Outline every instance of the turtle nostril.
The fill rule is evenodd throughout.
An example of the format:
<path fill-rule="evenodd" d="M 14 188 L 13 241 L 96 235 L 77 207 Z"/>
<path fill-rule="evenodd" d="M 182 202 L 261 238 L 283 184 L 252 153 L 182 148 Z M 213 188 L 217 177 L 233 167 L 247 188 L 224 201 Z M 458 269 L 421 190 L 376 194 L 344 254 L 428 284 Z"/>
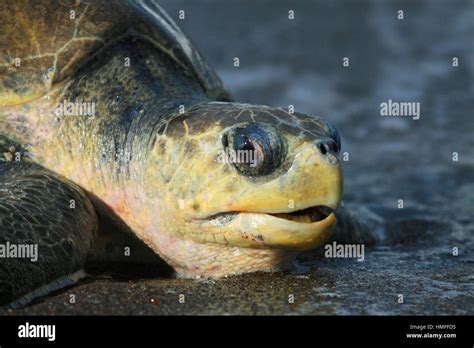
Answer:
<path fill-rule="evenodd" d="M 320 140 L 317 145 L 318 149 L 321 153 L 323 155 L 327 155 L 328 153 L 337 154 L 339 151 L 337 144 L 331 139 L 323 139 L 325 140 Z"/>

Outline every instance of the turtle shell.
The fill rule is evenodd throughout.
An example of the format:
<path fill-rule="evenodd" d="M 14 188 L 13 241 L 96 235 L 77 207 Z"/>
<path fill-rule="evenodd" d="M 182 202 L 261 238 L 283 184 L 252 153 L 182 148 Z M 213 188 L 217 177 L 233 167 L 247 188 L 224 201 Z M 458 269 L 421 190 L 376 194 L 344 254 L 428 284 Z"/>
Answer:
<path fill-rule="evenodd" d="M 173 21 L 155 1 L 147 0 L 132 1 L 114 0 L 99 0 L 91 2 L 56 0 L 2 0 L 0 4 L 0 87 L 0 106 L 21 104 L 42 96 L 57 86 L 73 77 L 75 72 L 91 58 L 109 44 L 127 35 L 140 37 L 149 41 L 158 49 L 163 51 L 173 59 L 198 81 L 209 98 L 219 100 L 231 100 L 230 96 L 219 78 L 190 41 Z"/>

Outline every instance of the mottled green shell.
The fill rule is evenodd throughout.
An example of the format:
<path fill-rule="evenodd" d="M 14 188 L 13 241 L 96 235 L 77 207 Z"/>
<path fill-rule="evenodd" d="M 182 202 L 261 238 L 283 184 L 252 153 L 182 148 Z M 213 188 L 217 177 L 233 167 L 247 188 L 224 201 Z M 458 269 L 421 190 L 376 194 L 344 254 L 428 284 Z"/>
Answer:
<path fill-rule="evenodd" d="M 95 54 L 100 54 L 102 48 L 127 35 L 138 36 L 151 42 L 154 46 L 167 54 L 179 64 L 195 79 L 200 83 L 209 98 L 227 101 L 230 97 L 219 78 L 202 57 L 197 50 L 168 15 L 153 1 L 98 0 L 93 2 L 45 0 L 40 1 L 28 0 L 2 0 L 0 6 L 0 106 L 20 104 L 42 96 L 59 84 L 73 77 L 75 72 Z"/>

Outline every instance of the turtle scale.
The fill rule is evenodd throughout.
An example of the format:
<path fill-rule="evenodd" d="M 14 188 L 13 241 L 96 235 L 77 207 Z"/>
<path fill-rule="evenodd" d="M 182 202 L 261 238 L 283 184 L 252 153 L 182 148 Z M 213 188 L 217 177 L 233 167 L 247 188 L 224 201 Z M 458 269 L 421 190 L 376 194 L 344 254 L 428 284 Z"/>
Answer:
<path fill-rule="evenodd" d="M 73 76 L 77 70 L 102 49 L 124 36 L 131 35 L 139 36 L 147 40 L 160 50 L 166 53 L 179 64 L 194 78 L 198 80 L 209 97 L 220 100 L 231 100 L 230 95 L 219 78 L 209 66 L 198 51 L 162 9 L 153 1 L 144 0 L 131 2 L 99 0 L 92 3 L 81 1 L 61 1 L 49 0 L 38 2 L 26 0 L 18 1 L 1 1 L 0 12 L 4 14 L 0 23 L 0 105 L 5 106 L 24 103 L 44 95 L 57 86 Z M 26 41 L 32 45 L 24 45 Z"/>
<path fill-rule="evenodd" d="M 22 0 L 0 2 L 0 105 L 0 221 L 2 225 L 1 242 L 13 241 L 17 243 L 34 242 L 40 245 L 39 263 L 30 263 L 8 259 L 0 264 L 0 305 L 16 299 L 13 305 L 21 304 L 55 288 L 69 283 L 86 264 L 96 264 L 123 254 L 123 244 L 132 247 L 136 261 L 162 265 L 161 261 L 133 235 L 114 212 L 67 178 L 44 167 L 44 162 L 30 157 L 27 149 L 36 145 L 31 133 L 37 127 L 55 128 L 49 122 L 48 110 L 33 110 L 55 90 L 69 100 L 86 99 L 95 92 L 93 98 L 101 97 L 104 101 L 119 98 L 121 107 L 117 108 L 112 103 L 98 103 L 106 108 L 105 112 L 116 117 L 99 117 L 103 143 L 98 144 L 106 154 L 105 163 L 116 163 L 113 170 L 120 176 L 129 170 L 123 156 L 129 149 L 133 138 L 127 130 L 134 127 L 143 107 L 132 107 L 153 98 L 149 90 L 126 79 L 143 77 L 144 67 L 131 61 L 130 75 L 114 70 L 125 64 L 115 61 L 109 71 L 104 63 L 107 59 L 107 46 L 123 53 L 120 57 L 112 55 L 114 60 L 137 56 L 128 40 L 138 40 L 151 57 L 151 61 L 158 60 L 164 63 L 148 67 L 161 83 L 163 94 L 166 89 L 173 92 L 163 99 L 163 107 L 175 108 L 178 104 L 169 98 L 178 97 L 182 85 L 190 85 L 213 99 L 230 100 L 230 96 L 218 77 L 202 58 L 200 54 L 162 9 L 152 1 L 61 1 L 49 0 L 43 1 Z M 79 150 L 86 145 L 78 136 L 95 136 L 76 125 L 75 135 L 68 128 L 62 136 L 69 139 L 73 136 L 79 143 Z M 90 78 L 95 64 L 109 79 Z M 148 80 L 145 86 L 155 90 L 161 87 Z M 73 154 L 73 150 L 65 145 L 65 155 Z M 74 212 L 67 207 L 72 198 L 74 202 Z M 22 112 L 33 114 L 32 119 L 27 120 Z M 156 122 L 150 119 L 145 128 Z M 28 120 L 32 123 L 29 128 L 24 125 Z M 17 164 L 15 160 L 17 155 L 22 159 Z M 117 80 L 117 76 L 124 77 L 121 83 Z M 59 139 L 63 131 L 57 128 Z M 50 148 L 43 152 L 49 157 Z M 172 70 L 177 73 L 167 78 Z M 100 228 L 101 239 L 96 239 Z M 119 83 L 122 90 L 116 89 Z"/>
<path fill-rule="evenodd" d="M 275 218 L 267 224 L 273 213 L 294 212 L 288 206 L 289 200 L 296 199 L 302 210 L 313 205 L 326 204 L 336 207 L 340 202 L 342 191 L 341 169 L 335 154 L 321 155 L 315 145 L 317 141 L 335 139 L 335 130 L 323 119 L 265 106 L 229 102 L 231 97 L 218 77 L 176 25 L 154 1 L 57 1 L 9 0 L 0 3 L 0 13 L 5 20 L 0 23 L 0 171 L 0 188 L 16 185 L 21 194 L 21 180 L 30 180 L 29 196 L 6 205 L 0 200 L 0 220 L 9 226 L 2 239 L 39 238 L 45 245 L 44 254 L 55 267 L 45 267 L 37 279 L 36 266 L 22 263 L 21 275 L 7 292 L 0 294 L 0 303 L 23 296 L 43 284 L 55 284 L 81 269 L 86 258 L 97 262 L 110 257 L 109 250 L 116 250 L 123 261 L 123 245 L 131 245 L 129 236 L 135 235 L 149 247 L 143 258 L 134 246 L 132 255 L 148 263 L 151 255 L 158 254 L 182 276 L 220 277 L 231 274 L 287 267 L 298 250 L 319 245 L 330 237 L 336 218 L 328 218 L 315 227 L 304 226 Z M 266 177 L 245 177 L 230 165 L 221 165 L 216 160 L 217 151 L 222 149 L 222 137 L 231 126 L 271 123 L 285 139 L 285 164 Z M 55 116 L 52 107 L 56 100 L 97 101 L 97 116 L 92 118 Z M 243 220 L 211 218 L 222 213 L 223 206 L 229 212 L 239 211 Z M 32 216 L 9 215 L 11 210 L 21 211 L 25 205 L 34 206 L 35 212 Z M 0 266 L 0 283 L 11 284 L 11 271 Z M 19 144 L 26 159 L 18 164 L 12 162 Z M 76 203 L 74 217 L 63 204 L 75 196 Z M 68 240 L 70 234 L 76 237 L 75 246 L 58 240 Z M 12 66 L 13 57 L 21 57 L 19 69 Z M 47 216 L 55 217 L 55 224 L 48 223 Z M 131 65 L 126 67 L 123 60 L 131 58 Z M 44 196 L 57 204 L 45 204 Z M 75 11 L 76 18 L 70 19 L 71 10 Z M 88 250 L 91 239 L 95 245 Z M 94 240 L 97 231 L 100 240 Z M 185 113 L 178 111 L 183 105 Z"/>

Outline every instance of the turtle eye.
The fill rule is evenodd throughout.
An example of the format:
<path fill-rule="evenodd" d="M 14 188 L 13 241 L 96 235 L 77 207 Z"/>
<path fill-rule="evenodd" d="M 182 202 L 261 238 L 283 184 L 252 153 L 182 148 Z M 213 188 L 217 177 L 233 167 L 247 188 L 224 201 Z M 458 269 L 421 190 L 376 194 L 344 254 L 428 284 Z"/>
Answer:
<path fill-rule="evenodd" d="M 245 171 L 249 169 L 244 167 L 249 167 L 254 169 L 254 171 L 258 171 L 263 165 L 265 161 L 265 153 L 264 146 L 259 143 L 258 139 L 254 139 L 250 138 L 246 135 L 239 134 L 234 141 L 234 148 L 236 152 L 236 158 L 235 165 Z"/>
<path fill-rule="evenodd" d="M 243 175 L 253 177 L 267 175 L 279 167 L 281 163 L 286 156 L 285 146 L 283 140 L 276 129 L 268 125 L 254 123 L 252 124 L 237 126 L 227 132 L 223 137 L 223 144 L 230 163 Z"/>

